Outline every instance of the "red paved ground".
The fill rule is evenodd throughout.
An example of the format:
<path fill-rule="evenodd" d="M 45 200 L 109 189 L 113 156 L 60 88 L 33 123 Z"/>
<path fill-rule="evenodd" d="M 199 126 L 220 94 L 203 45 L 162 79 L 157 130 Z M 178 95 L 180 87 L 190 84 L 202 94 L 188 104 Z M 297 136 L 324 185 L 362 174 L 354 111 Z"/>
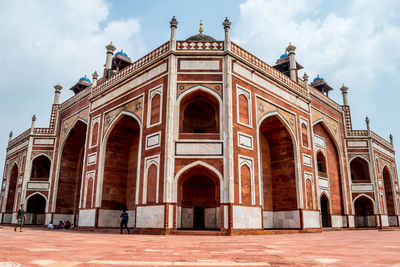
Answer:
<path fill-rule="evenodd" d="M 376 266 L 395 265 L 400 266 L 400 231 L 379 231 L 375 230 L 351 231 L 334 231 L 319 233 L 242 236 L 168 236 L 126 235 L 54 230 L 50 231 L 34 229 L 25 229 L 21 232 L 14 233 L 12 227 L 0 227 L 0 266 L 27 266 L 111 266 L 123 265 L 144 266 L 275 266 L 279 265 L 302 266 Z"/>

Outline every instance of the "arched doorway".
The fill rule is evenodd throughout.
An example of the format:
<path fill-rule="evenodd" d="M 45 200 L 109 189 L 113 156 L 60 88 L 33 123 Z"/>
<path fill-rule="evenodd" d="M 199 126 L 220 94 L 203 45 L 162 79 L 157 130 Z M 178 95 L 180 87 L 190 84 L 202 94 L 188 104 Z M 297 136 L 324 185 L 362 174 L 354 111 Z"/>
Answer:
<path fill-rule="evenodd" d="M 59 176 L 57 191 L 57 196 L 54 220 L 56 222 L 59 220 L 68 220 L 76 225 L 78 224 L 79 205 L 84 155 L 84 151 L 87 125 L 83 121 L 78 120 L 74 127 L 71 130 L 65 142 L 61 156 Z"/>
<path fill-rule="evenodd" d="M 264 211 L 264 217 L 273 217 L 268 222 L 264 221 L 264 228 L 300 228 L 300 217 L 293 219 L 298 220 L 298 225 L 294 227 L 293 222 L 289 225 L 288 220 L 279 219 L 287 213 L 289 217 L 290 211 L 297 210 L 296 172 L 295 165 L 295 161 L 294 146 L 291 134 L 280 118 L 276 115 L 264 119 L 260 126 L 259 131 L 263 185 Z M 275 212 L 277 215 L 279 211 L 279 216 L 275 216 Z"/>
<path fill-rule="evenodd" d="M 37 157 L 32 161 L 32 167 L 31 172 L 30 181 L 48 181 L 49 177 L 51 164 L 51 160 L 46 156 L 45 155 L 41 155 Z"/>
<path fill-rule="evenodd" d="M 18 178 L 18 174 L 19 172 L 17 164 L 14 164 L 10 172 L 9 183 L 7 200 L 6 205 L 5 213 L 7 213 L 11 214 L 14 212 L 16 212 L 16 210 L 14 210 L 14 204 L 16 189 Z M 9 223 L 11 223 L 11 219 L 13 218 L 10 218 Z M 6 222 L 5 220 L 2 221 Z"/>
<path fill-rule="evenodd" d="M 366 160 L 359 157 L 355 157 L 350 163 L 350 166 L 352 183 L 370 183 L 369 166 L 367 161 Z"/>
<path fill-rule="evenodd" d="M 40 225 L 44 224 L 45 220 L 45 215 L 46 199 L 40 194 L 34 194 L 27 199 L 26 207 L 27 217 L 27 224 Z"/>
<path fill-rule="evenodd" d="M 179 179 L 178 192 L 178 207 L 180 211 L 180 220 L 178 224 L 178 228 L 187 229 L 195 229 L 199 230 L 206 229 L 213 229 L 220 228 L 218 214 L 219 214 L 220 198 L 220 185 L 218 177 L 210 170 L 202 166 L 196 166 L 182 173 Z"/>
<path fill-rule="evenodd" d="M 356 228 L 374 227 L 376 226 L 375 222 L 374 209 L 374 205 L 372 201 L 372 200 L 365 196 L 360 196 L 354 201 L 354 205 L 356 220 Z"/>
<path fill-rule="evenodd" d="M 342 216 L 344 215 L 344 205 L 343 190 L 341 174 L 340 161 L 341 159 L 335 138 L 331 133 L 329 129 L 323 122 L 319 122 L 313 126 L 314 135 L 316 135 L 319 137 L 319 141 L 324 144 L 324 154 L 317 154 L 318 168 L 318 173 L 320 177 L 328 178 L 329 184 L 329 193 L 330 199 L 331 215 Z M 321 169 L 318 162 L 324 162 Z M 340 227 L 344 227 L 346 225 L 335 225 Z"/>
<path fill-rule="evenodd" d="M 140 138 L 140 126 L 136 119 L 128 115 L 121 115 L 109 133 L 106 140 L 103 182 L 101 207 L 105 210 L 113 211 L 119 213 L 122 209 L 126 209 L 129 213 L 135 209 L 136 184 L 137 180 L 138 158 Z M 102 226 L 118 226 L 118 216 L 114 222 L 108 221 Z M 134 217 L 129 220 L 135 222 Z"/>
<path fill-rule="evenodd" d="M 383 173 L 382 173 L 385 191 L 386 205 L 386 209 L 388 217 L 389 225 L 390 226 L 397 226 L 398 222 L 397 217 L 395 211 L 395 200 L 393 196 L 392 185 L 391 179 L 391 175 L 389 171 L 387 166 L 386 165 L 383 169 Z"/>
<path fill-rule="evenodd" d="M 199 138 L 204 139 L 204 138 L 211 139 L 219 139 L 220 125 L 219 120 L 219 102 L 214 96 L 201 90 L 197 90 L 184 96 L 180 103 L 179 137 L 186 139 L 195 139 Z"/>
<path fill-rule="evenodd" d="M 322 227 L 331 227 L 331 218 L 329 210 L 329 201 L 327 197 L 323 194 L 320 199 L 321 217 L 321 221 Z"/>

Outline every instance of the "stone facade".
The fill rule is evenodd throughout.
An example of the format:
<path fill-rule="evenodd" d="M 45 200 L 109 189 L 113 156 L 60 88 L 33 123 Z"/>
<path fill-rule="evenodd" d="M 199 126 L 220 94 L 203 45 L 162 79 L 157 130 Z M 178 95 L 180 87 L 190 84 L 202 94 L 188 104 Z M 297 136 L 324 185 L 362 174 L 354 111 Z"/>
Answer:
<path fill-rule="evenodd" d="M 295 46 L 289 45 L 288 61 L 283 57 L 272 67 L 229 40 L 229 21 L 224 21 L 225 41 L 207 40 L 207 36 L 199 40 L 176 41 L 175 36 L 177 21 L 173 19 L 171 23 L 171 40 L 135 62 L 121 54 L 112 55 L 115 49 L 113 43 L 107 46 L 107 61 L 103 77 L 97 80 L 97 72 L 93 76 L 92 84 L 83 78 L 71 88 L 77 94 L 63 103 L 58 103 L 61 86 L 55 85 L 56 95 L 48 128 L 36 128 L 32 119 L 32 128 L 9 141 L 1 189 L 0 208 L 0 223 L 15 223 L 15 213 L 21 202 L 26 205 L 29 219 L 27 223 L 40 224 L 69 220 L 79 227 L 106 228 L 118 227 L 120 211 L 125 208 L 130 216 L 129 226 L 142 233 L 174 233 L 180 229 L 215 229 L 224 234 L 256 232 L 265 229 L 308 229 L 326 227 L 346 228 L 363 227 L 386 227 L 399 225 L 400 194 L 392 140 L 388 142 L 370 130 L 356 130 L 352 129 L 350 109 L 347 100 L 347 88 L 342 87 L 344 106 L 328 98 L 330 87 L 319 79 L 309 85 L 307 75 L 298 78 L 298 69 L 302 68 L 295 60 Z"/>

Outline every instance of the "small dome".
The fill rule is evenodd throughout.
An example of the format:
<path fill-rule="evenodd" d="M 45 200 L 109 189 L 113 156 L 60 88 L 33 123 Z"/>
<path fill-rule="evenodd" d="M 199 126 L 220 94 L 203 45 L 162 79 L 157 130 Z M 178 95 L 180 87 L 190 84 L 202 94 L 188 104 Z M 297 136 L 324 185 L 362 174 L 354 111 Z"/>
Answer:
<path fill-rule="evenodd" d="M 194 35 L 186 39 L 186 41 L 216 41 L 216 39 L 208 35 L 201 33 Z"/>
<path fill-rule="evenodd" d="M 116 53 L 115 56 L 119 55 L 124 57 L 129 58 L 127 54 L 121 50 L 121 51 Z"/>
<path fill-rule="evenodd" d="M 319 76 L 318 74 L 316 78 L 314 78 L 313 82 L 319 81 L 320 80 L 324 80 L 324 78 Z"/>
<path fill-rule="evenodd" d="M 85 76 L 86 77 L 81 77 L 79 80 L 79 82 L 83 81 L 86 82 L 91 83 L 90 79 L 89 79 Z"/>
<path fill-rule="evenodd" d="M 289 54 L 285 53 L 281 55 L 280 58 L 281 59 L 287 57 L 288 55 Z"/>

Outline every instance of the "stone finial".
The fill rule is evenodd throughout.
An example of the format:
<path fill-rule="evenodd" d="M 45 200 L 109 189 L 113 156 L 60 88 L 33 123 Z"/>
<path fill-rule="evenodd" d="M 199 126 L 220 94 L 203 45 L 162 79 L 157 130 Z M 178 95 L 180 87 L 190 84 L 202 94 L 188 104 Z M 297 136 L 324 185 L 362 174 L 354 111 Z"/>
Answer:
<path fill-rule="evenodd" d="M 203 23 L 201 19 L 200 22 L 199 33 L 202 34 L 203 32 Z"/>
<path fill-rule="evenodd" d="M 367 130 L 370 131 L 370 120 L 368 116 L 366 116 L 365 121 L 367 126 Z"/>
<path fill-rule="evenodd" d="M 389 136 L 390 143 L 393 145 L 393 137 L 391 133 Z"/>
<path fill-rule="evenodd" d="M 111 40 L 110 44 L 109 44 L 106 46 L 105 47 L 107 50 L 107 52 L 113 52 L 117 49 L 116 48 L 113 44 Z"/>
<path fill-rule="evenodd" d="M 289 42 L 288 48 L 287 46 L 286 50 L 290 55 L 290 53 L 294 53 L 296 49 L 296 46 L 295 46 L 290 43 Z"/>
<path fill-rule="evenodd" d="M 55 92 L 58 93 L 60 93 L 63 87 L 59 84 L 61 83 L 57 83 L 54 87 L 55 88 Z"/>
<path fill-rule="evenodd" d="M 53 103 L 55 104 L 59 104 L 59 100 L 61 91 L 63 87 L 59 84 L 61 83 L 57 83 L 54 87 L 55 90 L 54 101 Z"/>
<path fill-rule="evenodd" d="M 97 71 L 95 71 L 92 75 L 92 87 L 95 87 L 97 84 L 97 80 L 99 76 L 97 73 Z"/>
<path fill-rule="evenodd" d="M 347 94 L 348 90 L 348 87 L 347 87 L 343 84 L 341 88 L 340 89 L 342 93 L 343 103 L 344 106 L 348 106 L 349 105 L 348 102 Z"/>
<path fill-rule="evenodd" d="M 11 131 L 10 130 L 9 137 L 9 143 L 11 141 L 13 136 L 13 132 Z"/>
<path fill-rule="evenodd" d="M 170 27 L 173 28 L 171 27 L 177 28 L 178 22 L 176 18 L 174 17 L 176 16 L 173 16 L 170 22 Z"/>
<path fill-rule="evenodd" d="M 304 73 L 302 78 L 303 78 L 304 81 L 307 82 L 309 77 L 306 73 Z"/>
<path fill-rule="evenodd" d="M 230 29 L 231 23 L 227 17 L 226 17 L 222 24 L 223 25 L 225 30 Z"/>
<path fill-rule="evenodd" d="M 92 75 L 92 79 L 95 80 L 97 80 L 99 76 L 97 73 L 97 71 L 95 71 Z"/>
<path fill-rule="evenodd" d="M 35 113 L 32 117 L 32 120 L 33 122 L 36 121 L 36 117 Z"/>
<path fill-rule="evenodd" d="M 348 87 L 347 87 L 343 84 L 341 88 L 339 89 L 343 92 L 341 93 L 347 93 L 348 89 Z"/>

